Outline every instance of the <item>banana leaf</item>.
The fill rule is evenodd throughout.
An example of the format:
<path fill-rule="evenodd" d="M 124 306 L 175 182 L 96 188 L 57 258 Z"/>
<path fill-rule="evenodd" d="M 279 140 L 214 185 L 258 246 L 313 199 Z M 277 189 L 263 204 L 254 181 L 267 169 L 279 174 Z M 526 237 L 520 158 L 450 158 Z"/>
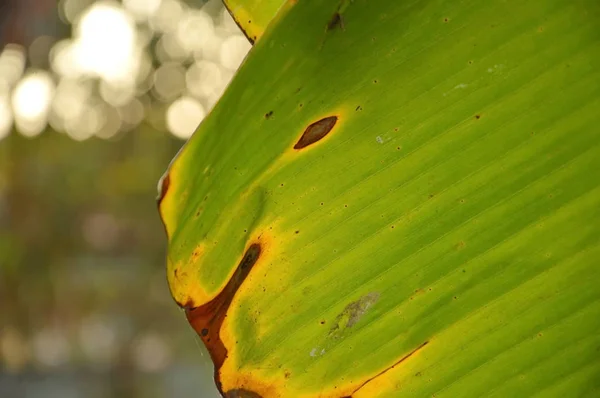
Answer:
<path fill-rule="evenodd" d="M 159 206 L 168 237 L 167 273 L 171 293 L 212 355 L 218 389 L 227 397 L 575 397 L 600 395 L 600 6 L 593 0 L 472 1 L 311 0 L 285 2 L 273 17 L 220 100 L 170 166 L 161 183 Z"/>

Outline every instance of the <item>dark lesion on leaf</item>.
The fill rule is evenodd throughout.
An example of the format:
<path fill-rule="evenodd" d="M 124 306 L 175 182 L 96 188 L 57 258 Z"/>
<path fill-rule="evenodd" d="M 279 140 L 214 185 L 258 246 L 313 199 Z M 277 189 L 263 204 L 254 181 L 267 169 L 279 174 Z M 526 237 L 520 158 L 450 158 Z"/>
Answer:
<path fill-rule="evenodd" d="M 215 366 L 215 381 L 218 388 L 222 393 L 221 384 L 219 378 L 219 370 L 224 362 L 228 355 L 227 349 L 220 337 L 220 330 L 227 312 L 236 293 L 260 257 L 261 251 L 261 245 L 258 243 L 252 243 L 246 250 L 242 259 L 224 289 L 212 300 L 198 307 L 183 306 L 188 320 L 203 341 L 209 352 Z M 227 394 L 252 394 L 254 393 L 242 390 L 236 390 Z M 259 397 L 259 395 L 224 395 L 228 397 Z"/>
<path fill-rule="evenodd" d="M 255 264 L 259 257 L 261 249 L 260 245 L 254 242 L 247 250 L 238 268 L 244 269 L 250 267 L 251 267 Z M 244 275 L 244 279 L 245 277 L 247 275 Z"/>
<path fill-rule="evenodd" d="M 340 28 L 344 31 L 344 24 L 342 15 L 338 12 L 336 12 L 332 17 L 329 22 L 327 26 L 327 30 L 329 31 L 339 27 Z"/>
<path fill-rule="evenodd" d="M 262 396 L 254 392 L 248 390 L 242 389 L 233 389 L 235 390 L 231 390 L 224 394 L 224 398 L 262 398 Z"/>
<path fill-rule="evenodd" d="M 347 8 L 354 0 L 340 0 L 336 11 L 333 15 L 329 21 L 327 25 L 327 32 L 337 28 L 342 28 L 340 29 L 345 30 L 344 19 L 343 15 Z"/>
<path fill-rule="evenodd" d="M 293 148 L 298 150 L 306 147 L 317 142 L 326 136 L 330 132 L 337 122 L 338 118 L 337 116 L 330 116 L 322 119 L 308 126 L 299 140 Z"/>

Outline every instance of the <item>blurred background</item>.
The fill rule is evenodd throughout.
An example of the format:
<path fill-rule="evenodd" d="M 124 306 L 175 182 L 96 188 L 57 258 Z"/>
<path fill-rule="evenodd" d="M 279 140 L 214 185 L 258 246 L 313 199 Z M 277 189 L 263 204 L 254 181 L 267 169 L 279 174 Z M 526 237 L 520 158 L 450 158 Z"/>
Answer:
<path fill-rule="evenodd" d="M 0 0 L 0 397 L 217 397 L 212 378 L 212 365 L 200 341 L 170 297 L 164 271 L 166 240 L 156 209 L 156 184 L 172 158 L 218 99 L 251 46 L 218 0 Z"/>

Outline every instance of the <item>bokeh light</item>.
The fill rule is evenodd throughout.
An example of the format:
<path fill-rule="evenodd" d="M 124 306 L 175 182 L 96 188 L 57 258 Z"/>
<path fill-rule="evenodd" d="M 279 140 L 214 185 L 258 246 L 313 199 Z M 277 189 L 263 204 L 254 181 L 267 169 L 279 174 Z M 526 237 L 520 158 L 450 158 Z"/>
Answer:
<path fill-rule="evenodd" d="M 198 101 L 191 97 L 182 97 L 173 102 L 169 107 L 167 113 L 167 124 L 171 132 L 177 137 L 184 139 L 190 137 L 195 128 L 204 117 L 205 115 L 205 111 L 201 104 Z"/>
<path fill-rule="evenodd" d="M 138 20 L 143 21 L 154 15 L 159 8 L 161 4 L 161 0 L 123 0 L 123 4 L 128 11 Z"/>
<path fill-rule="evenodd" d="M 99 76 L 105 80 L 116 84 L 125 82 L 135 76 L 139 51 L 136 44 L 136 30 L 134 21 L 118 3 L 108 2 L 95 2 L 89 9 L 85 11 L 76 25 L 75 34 L 76 38 L 72 45 L 74 73 L 81 73 Z"/>
<path fill-rule="evenodd" d="M 14 130 L 28 137 L 37 136 L 49 127 L 79 142 L 94 137 L 108 139 L 130 131 L 146 121 L 156 128 L 163 128 L 177 138 L 187 139 L 222 94 L 251 46 L 219 0 L 185 2 L 180 0 L 62 0 L 57 3 L 60 18 L 73 27 L 71 36 L 55 37 L 45 34 L 33 39 L 28 48 L 15 44 L 6 44 L 0 53 L 0 140 Z"/>
<path fill-rule="evenodd" d="M 25 49 L 22 46 L 14 44 L 7 44 L 0 53 L 0 79 L 4 84 L 13 85 L 20 79 L 25 69 L 26 57 Z"/>
<path fill-rule="evenodd" d="M 221 47 L 220 59 L 223 66 L 231 70 L 236 70 L 249 50 L 250 49 L 250 45 L 246 38 L 240 35 L 232 35 L 224 41 Z"/>
<path fill-rule="evenodd" d="M 24 135 L 32 137 L 41 133 L 46 126 L 47 122 L 48 114 L 54 92 L 54 83 L 50 74 L 44 71 L 35 71 L 28 74 L 18 83 L 13 92 L 12 101 L 17 129 Z"/>

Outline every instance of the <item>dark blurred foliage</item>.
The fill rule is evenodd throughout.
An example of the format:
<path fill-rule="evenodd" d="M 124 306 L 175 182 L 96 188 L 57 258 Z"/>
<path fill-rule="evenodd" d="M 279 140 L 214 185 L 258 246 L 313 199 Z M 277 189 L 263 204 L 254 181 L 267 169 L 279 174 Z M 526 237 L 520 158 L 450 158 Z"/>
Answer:
<path fill-rule="evenodd" d="M 8 392 L 20 392 L 28 396 L 49 396 L 44 394 L 25 394 L 26 386 L 39 381 L 40 377 L 62 382 L 75 392 L 72 396 L 174 396 L 165 392 L 163 383 L 149 395 L 147 380 L 155 384 L 171 372 L 173 377 L 189 377 L 181 382 L 192 389 L 211 390 L 210 367 L 184 317 L 171 300 L 165 278 L 164 265 L 166 240 L 156 209 L 156 183 L 182 142 L 143 125 L 113 142 L 93 138 L 83 142 L 76 142 L 61 134 L 50 132 L 32 140 L 13 134 L 0 143 L 0 316 L 4 371 L 13 375 L 13 379 L 0 380 L 0 396 L 14 396 Z M 91 379 L 77 389 L 70 383 L 82 377 Z M 179 396 L 189 396 L 190 390 L 184 388 Z"/>
<path fill-rule="evenodd" d="M 0 144 L 0 179 L 2 183 L 0 259 L 3 275 L 0 285 L 0 318 L 17 322 L 17 326 L 28 329 L 39 327 L 51 321 L 62 323 L 98 307 L 112 306 L 116 310 L 134 313 L 145 323 L 152 323 L 156 313 L 152 308 L 141 307 L 135 302 L 151 300 L 152 279 L 148 274 L 156 274 L 164 288 L 164 261 L 166 240 L 158 216 L 154 199 L 156 182 L 181 144 L 167 135 L 143 127 L 114 141 L 91 139 L 84 142 L 76 142 L 61 134 L 44 134 L 32 140 L 12 134 Z M 105 290 L 97 292 L 94 285 L 103 283 Z M 137 282 L 142 278 L 146 279 L 145 283 Z"/>

